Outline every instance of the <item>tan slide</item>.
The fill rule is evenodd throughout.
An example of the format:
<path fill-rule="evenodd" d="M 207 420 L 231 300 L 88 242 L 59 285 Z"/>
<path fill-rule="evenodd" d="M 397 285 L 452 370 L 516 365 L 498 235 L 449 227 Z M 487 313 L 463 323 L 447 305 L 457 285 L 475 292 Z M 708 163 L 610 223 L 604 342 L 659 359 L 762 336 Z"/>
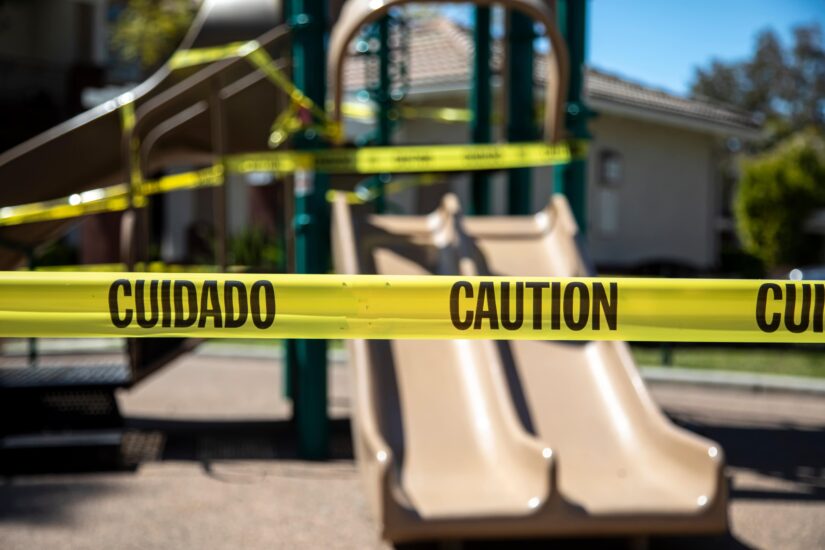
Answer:
<path fill-rule="evenodd" d="M 650 399 L 625 343 L 442 341 L 361 341 L 349 342 L 355 389 L 354 415 L 356 451 L 373 507 L 384 537 L 395 542 L 445 538 L 683 534 L 724 532 L 726 528 L 726 492 L 721 449 L 715 444 L 673 426 Z M 427 217 L 371 216 L 355 219 L 343 199 L 334 204 L 333 237 L 336 269 L 342 273 L 574 276 L 588 273 L 576 242 L 577 230 L 564 198 L 555 198 L 547 210 L 530 217 L 462 218 L 456 198 L 448 195 L 439 210 Z"/>

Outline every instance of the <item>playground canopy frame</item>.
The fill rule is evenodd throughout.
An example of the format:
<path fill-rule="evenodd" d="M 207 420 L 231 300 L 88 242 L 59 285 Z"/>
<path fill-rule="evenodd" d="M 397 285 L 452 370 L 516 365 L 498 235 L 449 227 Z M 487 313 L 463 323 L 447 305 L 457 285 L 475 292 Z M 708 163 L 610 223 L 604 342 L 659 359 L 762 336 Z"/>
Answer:
<path fill-rule="evenodd" d="M 545 95 L 544 138 L 551 143 L 560 141 L 564 134 L 564 124 L 563 115 L 570 71 L 568 54 L 565 42 L 557 27 L 555 17 L 549 6 L 543 0 L 473 0 L 467 3 L 479 6 L 501 5 L 506 9 L 519 11 L 544 25 L 551 46 L 546 53 L 548 72 L 555 75 L 555 78 L 547 78 L 547 87 Z M 330 83 L 333 88 L 333 100 L 332 119 L 340 124 L 342 117 L 344 63 L 347 58 L 348 47 L 363 25 L 376 21 L 388 13 L 390 9 L 412 3 L 442 4 L 453 3 L 448 0 L 348 0 L 342 8 L 339 20 L 332 29 L 329 42 L 328 70 L 331 76 Z"/>

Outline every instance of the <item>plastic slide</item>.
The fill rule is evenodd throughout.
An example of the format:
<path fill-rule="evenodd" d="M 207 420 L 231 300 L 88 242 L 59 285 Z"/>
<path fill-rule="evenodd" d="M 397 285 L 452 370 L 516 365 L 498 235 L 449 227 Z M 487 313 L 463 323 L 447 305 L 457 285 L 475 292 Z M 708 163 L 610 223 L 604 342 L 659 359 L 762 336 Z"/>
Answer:
<path fill-rule="evenodd" d="M 210 164 L 218 148 L 210 124 L 209 93 L 217 78 L 226 113 L 224 135 L 226 153 L 265 149 L 271 124 L 284 104 L 283 94 L 244 60 L 236 58 L 206 67 L 190 67 L 172 71 L 166 65 L 130 92 L 138 126 L 134 133 L 144 144 L 144 169 L 151 171 L 176 166 Z M 0 207 L 55 199 L 128 181 L 125 157 L 129 147 L 125 141 L 119 102 L 111 101 L 81 114 L 5 152 L 0 155 Z M 276 28 L 281 21 L 280 2 L 272 0 L 205 0 L 179 49 L 205 48 L 254 39 L 270 44 L 287 35 L 286 28 Z M 14 268 L 21 260 L 25 250 L 60 235 L 73 220 L 57 220 L 16 226 L 0 227 L 0 269 Z"/>
<path fill-rule="evenodd" d="M 477 341 L 349 341 L 354 374 L 354 418 L 356 451 L 373 508 L 384 537 L 395 542 L 447 538 L 684 534 L 723 532 L 726 528 L 726 490 L 721 449 L 716 444 L 672 425 L 651 400 L 625 343 L 598 342 L 578 343 L 539 341 L 501 342 Z M 333 238 L 336 269 L 343 274 L 368 273 L 409 275 L 472 274 L 535 276 L 577 276 L 588 272 L 577 242 L 577 229 L 564 199 L 556 197 L 548 208 L 535 216 L 462 218 L 456 197 L 448 196 L 440 209 L 427 217 L 354 216 L 342 199 L 334 204 Z"/>

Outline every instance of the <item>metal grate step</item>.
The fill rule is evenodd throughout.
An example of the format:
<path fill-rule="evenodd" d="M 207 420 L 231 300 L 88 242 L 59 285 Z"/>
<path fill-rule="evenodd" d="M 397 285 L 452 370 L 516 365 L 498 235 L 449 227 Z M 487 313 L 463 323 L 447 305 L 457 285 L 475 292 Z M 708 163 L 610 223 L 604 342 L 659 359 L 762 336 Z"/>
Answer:
<path fill-rule="evenodd" d="M 92 387 L 119 387 L 129 385 L 131 381 L 130 371 L 126 363 L 94 366 L 59 366 L 8 368 L 0 368 L 0 389 L 47 388 Z"/>
<path fill-rule="evenodd" d="M 78 432 L 56 433 L 16 434 L 4 436 L 0 441 L 0 450 L 46 448 L 87 447 L 120 446 L 123 439 L 122 430 L 87 430 Z"/>

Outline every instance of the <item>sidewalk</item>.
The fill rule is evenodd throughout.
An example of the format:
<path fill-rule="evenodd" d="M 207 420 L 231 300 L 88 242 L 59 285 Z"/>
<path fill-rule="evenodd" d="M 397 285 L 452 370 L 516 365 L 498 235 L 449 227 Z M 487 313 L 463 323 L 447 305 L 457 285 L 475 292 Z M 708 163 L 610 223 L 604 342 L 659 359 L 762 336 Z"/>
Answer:
<path fill-rule="evenodd" d="M 806 393 L 825 396 L 825 379 L 817 378 L 785 376 L 754 373 L 683 368 L 677 367 L 639 366 L 641 374 L 647 383 L 664 383 L 739 389 L 756 392 L 769 392 Z"/>
<path fill-rule="evenodd" d="M 744 372 L 686 368 L 675 366 L 664 366 L 646 365 L 640 367 L 640 372 L 645 381 L 652 384 L 678 384 L 683 385 L 728 388 L 757 392 L 801 393 L 825 396 L 825 378 L 798 377 Z M 276 342 L 266 341 L 254 342 L 217 340 L 203 342 L 194 352 L 196 356 L 247 359 L 269 359 L 279 361 L 283 360 L 283 347 Z M 38 352 L 43 357 L 75 353 L 90 354 L 115 354 L 125 352 L 125 341 L 121 339 L 39 339 L 37 345 Z M 0 363 L 0 367 L 7 363 L 17 366 L 25 365 L 29 347 L 28 340 L 17 339 L 5 342 L 2 354 L 8 358 Z M 345 363 L 348 359 L 345 346 L 328 347 L 328 359 L 331 364 Z"/>

